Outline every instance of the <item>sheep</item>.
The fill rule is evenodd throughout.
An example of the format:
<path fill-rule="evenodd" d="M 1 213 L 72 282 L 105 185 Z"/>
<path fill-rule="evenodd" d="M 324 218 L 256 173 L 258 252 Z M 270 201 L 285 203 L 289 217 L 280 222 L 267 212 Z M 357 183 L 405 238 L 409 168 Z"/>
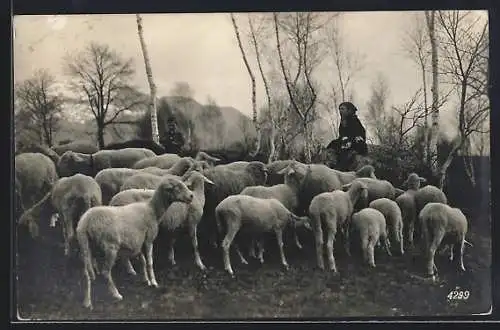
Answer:
<path fill-rule="evenodd" d="M 461 210 L 442 203 L 430 202 L 423 207 L 419 214 L 418 218 L 421 225 L 426 262 L 427 274 L 434 279 L 437 272 L 437 268 L 434 261 L 436 251 L 442 241 L 446 241 L 452 244 L 451 248 L 452 254 L 450 259 L 453 259 L 453 249 L 456 248 L 455 257 L 458 253 L 458 267 L 460 271 L 465 271 L 463 260 L 463 255 L 465 238 L 468 228 L 467 219 Z"/>
<path fill-rule="evenodd" d="M 403 221 L 404 235 L 404 241 L 407 242 L 409 247 L 413 247 L 414 241 L 414 233 L 417 214 L 415 202 L 415 192 L 419 189 L 421 184 L 426 184 L 426 179 L 422 177 L 415 173 L 410 173 L 407 179 L 403 182 L 402 186 L 408 189 L 402 194 L 398 196 L 395 200 L 399 207 L 401 211 Z"/>
<path fill-rule="evenodd" d="M 104 205 L 108 205 L 113 196 L 119 192 L 121 187 L 127 178 L 129 178 L 136 174 L 140 173 L 138 170 L 126 168 L 107 168 L 99 171 L 95 177 L 95 179 L 101 188 L 102 194 L 102 200 Z"/>
<path fill-rule="evenodd" d="M 195 160 L 193 164 L 189 167 L 185 174 L 187 174 L 192 171 L 197 171 L 201 173 L 202 173 L 206 170 L 213 167 L 208 161 L 202 160 Z"/>
<path fill-rule="evenodd" d="M 151 140 L 137 139 L 128 140 L 123 142 L 115 143 L 111 143 L 104 147 L 104 150 L 117 150 L 127 148 L 144 148 L 148 149 L 152 151 L 157 155 L 161 155 L 166 153 L 166 149 L 161 145 Z"/>
<path fill-rule="evenodd" d="M 268 171 L 268 177 L 267 184 L 271 186 L 274 185 L 284 183 L 284 172 L 281 172 L 283 169 L 287 167 L 292 163 L 295 161 L 293 160 L 276 160 L 266 165 L 266 167 Z M 279 172 L 280 172 L 282 173 L 280 175 Z"/>
<path fill-rule="evenodd" d="M 383 245 L 387 254 L 391 257 L 390 246 L 387 238 L 386 223 L 384 216 L 381 212 L 375 209 L 369 207 L 363 209 L 360 211 L 353 214 L 352 217 L 351 224 L 352 232 L 357 232 L 359 235 L 364 258 L 370 267 L 374 268 L 376 267 L 374 259 L 374 250 L 377 243 L 381 242 Z"/>
<path fill-rule="evenodd" d="M 140 148 L 125 148 L 127 149 L 113 150 L 102 150 L 90 155 L 71 151 L 65 152 L 60 158 L 57 166 L 61 176 L 70 176 L 77 173 L 81 173 L 87 175 L 94 176 L 103 169 L 108 168 L 129 168 L 138 161 L 142 159 L 151 157 L 156 155 L 151 150 Z"/>
<path fill-rule="evenodd" d="M 387 229 L 389 236 L 389 241 L 392 246 L 398 246 L 400 255 L 404 254 L 403 226 L 402 213 L 396 202 L 386 198 L 381 198 L 370 202 L 369 207 L 375 209 L 379 211 L 384 215 L 386 222 Z"/>
<path fill-rule="evenodd" d="M 36 234 L 40 221 L 44 220 L 42 224 L 48 224 L 50 218 L 57 214 L 61 216 L 64 247 L 64 255 L 68 257 L 70 250 L 70 244 L 74 237 L 74 231 L 81 215 L 90 208 L 102 204 L 101 190 L 97 182 L 91 177 L 80 174 L 76 174 L 70 177 L 64 177 L 60 179 L 55 183 L 50 191 L 36 204 L 22 215 L 20 222 L 29 224 L 30 228 L 34 228 Z"/>
<path fill-rule="evenodd" d="M 109 206 L 122 206 L 137 202 L 149 200 L 153 196 L 155 189 L 140 189 L 134 188 L 130 189 L 124 190 L 114 195 L 110 202 L 109 201 Z"/>
<path fill-rule="evenodd" d="M 117 289 L 110 274 L 118 254 L 127 258 L 138 256 L 141 261 L 144 279 L 149 286 L 158 287 L 153 267 L 153 242 L 157 236 L 160 218 L 172 203 L 176 201 L 190 203 L 193 199 L 193 193 L 179 180 L 172 178 L 164 178 L 152 197 L 148 202 L 139 202 L 121 206 L 97 206 L 86 211 L 82 216 L 78 224 L 76 232 L 84 267 L 85 286 L 83 304 L 87 308 L 92 308 L 91 295 L 91 281 L 95 279 L 95 273 L 91 261 L 94 254 L 99 251 L 103 253 L 102 263 L 99 268 L 107 283 L 108 290 L 115 299 L 122 300 L 122 296 Z"/>
<path fill-rule="evenodd" d="M 212 156 L 203 151 L 199 151 L 196 156 L 195 159 L 195 161 L 206 161 L 210 166 L 211 167 L 215 166 L 216 164 L 217 163 L 221 161 L 219 158 L 215 157 Z"/>
<path fill-rule="evenodd" d="M 205 202 L 203 216 L 205 220 L 200 223 L 200 231 L 206 232 L 213 246 L 217 246 L 217 233 L 213 218 L 216 206 L 225 198 L 231 195 L 239 194 L 245 187 L 265 184 L 267 177 L 267 172 L 264 163 L 255 161 L 249 163 L 244 170 L 232 170 L 221 167 L 218 165 L 212 168 L 205 170 L 203 174 L 211 181 L 214 182 L 214 185 L 205 185 Z"/>
<path fill-rule="evenodd" d="M 15 206 L 22 212 L 31 207 L 51 190 L 54 183 L 58 180 L 58 176 L 55 165 L 49 157 L 41 153 L 23 153 L 15 156 L 15 194 L 20 205 Z"/>
<path fill-rule="evenodd" d="M 347 184 L 351 182 L 357 178 L 364 178 L 362 177 L 368 178 L 377 179 L 375 175 L 375 168 L 371 165 L 364 165 L 357 170 L 355 171 L 349 171 L 347 172 L 336 170 L 338 178 L 342 185 Z"/>
<path fill-rule="evenodd" d="M 213 185 L 214 183 L 197 171 L 189 172 L 188 176 L 183 182 L 194 192 L 194 199 L 189 203 L 175 202 L 171 204 L 163 215 L 160 222 L 160 227 L 171 234 L 170 239 L 169 260 L 172 265 L 176 265 L 174 247 L 176 239 L 175 230 L 181 227 L 187 227 L 190 235 L 194 253 L 194 257 L 195 263 L 200 270 L 204 271 L 206 268 L 202 261 L 198 250 L 197 227 L 202 218 L 205 201 L 205 184 Z"/>
<path fill-rule="evenodd" d="M 122 191 L 130 189 L 156 189 L 161 182 L 161 179 L 165 177 L 169 177 L 173 178 L 180 179 L 180 177 L 169 174 L 167 174 L 160 176 L 149 173 L 137 173 L 125 179 L 121 186 L 119 191 Z"/>
<path fill-rule="evenodd" d="M 285 270 L 289 268 L 283 249 L 283 241 L 282 236 L 283 230 L 287 224 L 291 224 L 295 227 L 303 226 L 306 228 L 311 229 L 309 217 L 299 217 L 291 212 L 280 202 L 276 199 L 265 199 L 244 195 L 234 195 L 226 198 L 215 208 L 215 215 L 217 226 L 220 230 L 223 222 L 227 231 L 222 243 L 224 267 L 227 272 L 232 276 L 234 276 L 229 257 L 229 248 L 235 236 L 242 226 L 246 225 L 250 230 L 254 231 L 267 232 L 271 231 L 275 233 L 280 253 L 281 262 Z M 257 244 L 259 247 L 259 260 L 263 263 L 263 256 L 262 239 L 258 237 Z"/>
<path fill-rule="evenodd" d="M 350 255 L 349 244 L 349 229 L 350 218 L 354 210 L 354 206 L 359 199 L 367 195 L 367 186 L 363 183 L 355 180 L 347 191 L 336 190 L 319 194 L 313 198 L 309 207 L 309 213 L 312 222 L 315 235 L 317 264 L 320 269 L 324 271 L 324 264 L 323 255 L 324 251 L 323 230 L 324 226 L 327 233 L 327 241 L 326 245 L 329 265 L 331 271 L 337 272 L 336 264 L 333 254 L 333 246 L 337 230 L 340 230 L 344 235 L 346 252 Z"/>
<path fill-rule="evenodd" d="M 88 142 L 70 142 L 70 143 L 53 146 L 52 149 L 60 156 L 64 154 L 65 152 L 70 151 L 87 154 L 93 154 L 99 151 L 99 148 L 93 144 L 92 144 Z"/>
<path fill-rule="evenodd" d="M 229 164 L 216 165 L 220 167 L 218 168 L 223 168 L 233 170 L 241 170 L 245 169 L 249 162 L 245 161 L 235 161 L 237 162 L 227 163 Z"/>
<path fill-rule="evenodd" d="M 38 144 L 32 143 L 30 144 L 22 147 L 16 154 L 26 153 L 30 152 L 31 153 L 41 153 L 49 157 L 53 161 L 56 166 L 58 162 L 60 157 L 54 150 L 45 146 Z"/>
<path fill-rule="evenodd" d="M 274 198 L 280 201 L 286 208 L 292 212 L 296 212 L 298 205 L 298 194 L 300 186 L 300 183 L 294 175 L 292 170 L 285 175 L 284 184 L 279 184 L 271 186 L 270 187 L 261 185 L 255 186 L 250 186 L 243 189 L 240 194 L 245 195 L 262 198 Z M 294 232 L 294 241 L 298 249 L 302 249 L 302 246 L 299 240 L 296 232 Z M 252 255 L 255 255 L 252 248 Z"/>
<path fill-rule="evenodd" d="M 436 187 L 432 185 L 427 185 L 420 188 L 416 191 L 414 195 L 415 203 L 415 209 L 416 211 L 415 218 L 417 218 L 420 212 L 427 203 L 433 202 L 447 204 L 447 198 L 443 191 Z M 415 223 L 416 225 L 415 229 L 416 233 L 415 238 L 417 240 L 421 238 L 420 229 L 420 224 L 417 220 Z"/>
<path fill-rule="evenodd" d="M 356 205 L 356 209 L 360 209 L 368 206 L 371 201 L 381 198 L 386 198 L 394 200 L 396 195 L 396 189 L 389 181 L 363 177 L 364 178 L 356 178 L 353 182 L 342 185 L 342 190 L 346 191 L 350 186 L 354 182 L 358 181 L 364 183 L 368 188 L 368 194 L 366 198 L 362 198 L 358 200 L 358 204 Z"/>
<path fill-rule="evenodd" d="M 178 161 L 182 158 L 178 154 L 166 153 L 167 154 L 158 155 L 137 161 L 131 168 L 139 169 L 153 166 L 158 168 L 167 169 L 171 167 Z"/>

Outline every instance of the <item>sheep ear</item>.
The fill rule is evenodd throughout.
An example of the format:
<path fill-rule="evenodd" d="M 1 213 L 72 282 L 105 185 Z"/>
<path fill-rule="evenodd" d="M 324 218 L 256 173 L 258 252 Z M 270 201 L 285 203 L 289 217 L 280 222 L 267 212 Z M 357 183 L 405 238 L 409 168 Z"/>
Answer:
<path fill-rule="evenodd" d="M 428 182 L 427 181 L 425 178 L 421 177 L 419 177 L 420 183 L 424 184 Z"/>
<path fill-rule="evenodd" d="M 282 175 L 294 173 L 294 170 L 292 168 L 286 167 L 281 170 L 277 172 L 277 174 Z"/>
<path fill-rule="evenodd" d="M 205 183 L 207 183 L 211 185 L 214 185 L 214 182 L 208 179 L 207 177 L 203 176 L 202 176 Z"/>
<path fill-rule="evenodd" d="M 401 189 L 397 188 L 395 188 L 395 197 L 397 197 L 404 193 L 405 191 Z"/>

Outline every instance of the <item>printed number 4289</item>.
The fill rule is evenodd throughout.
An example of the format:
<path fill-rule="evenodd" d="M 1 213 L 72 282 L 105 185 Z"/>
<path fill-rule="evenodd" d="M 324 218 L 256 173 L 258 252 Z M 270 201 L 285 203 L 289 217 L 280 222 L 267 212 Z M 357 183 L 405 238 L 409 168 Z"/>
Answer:
<path fill-rule="evenodd" d="M 471 293 L 467 290 L 452 290 L 447 296 L 448 299 L 451 300 L 466 300 L 469 298 L 470 294 Z"/>

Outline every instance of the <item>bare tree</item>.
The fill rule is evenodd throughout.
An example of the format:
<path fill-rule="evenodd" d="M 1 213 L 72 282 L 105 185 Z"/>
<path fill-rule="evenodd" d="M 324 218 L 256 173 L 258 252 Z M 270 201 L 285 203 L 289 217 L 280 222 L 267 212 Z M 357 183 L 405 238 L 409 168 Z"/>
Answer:
<path fill-rule="evenodd" d="M 256 88 L 256 84 L 255 77 L 250 66 L 244 49 L 242 43 L 237 23 L 233 13 L 230 14 L 230 15 L 235 34 L 238 44 L 240 50 L 242 55 L 243 60 L 251 81 L 252 98 L 252 119 L 254 124 L 256 128 L 258 138 L 257 139 L 255 151 L 251 154 L 254 156 L 259 152 L 260 142 L 260 137 L 257 116 Z"/>
<path fill-rule="evenodd" d="M 316 88 L 312 78 L 313 71 L 322 61 L 324 53 L 321 52 L 322 41 L 314 37 L 328 22 L 321 13 L 315 13 L 308 12 L 304 13 L 291 13 L 281 14 L 273 13 L 273 19 L 277 50 L 281 72 L 290 101 L 291 107 L 301 120 L 304 138 L 304 146 L 305 162 L 311 162 L 310 130 L 309 126 L 311 122 L 310 118 L 314 111 L 317 98 Z M 293 51 L 288 52 L 288 60 L 284 55 L 283 42 L 280 36 L 280 29 L 284 36 L 284 40 L 289 42 Z M 295 74 L 292 74 L 293 62 L 296 62 L 296 69 Z"/>
<path fill-rule="evenodd" d="M 420 70 L 422 82 L 423 103 L 424 111 L 423 117 L 424 143 L 424 159 L 426 159 L 428 165 L 430 165 L 432 161 L 432 157 L 430 149 L 429 132 L 429 126 L 428 117 L 429 113 L 428 98 L 427 75 L 429 64 L 431 50 L 428 29 L 424 20 L 426 14 L 417 13 L 414 19 L 414 24 L 412 24 L 410 30 L 406 32 L 405 41 L 404 45 L 408 55 L 418 66 Z"/>
<path fill-rule="evenodd" d="M 469 11 L 465 12 L 459 11 L 440 12 L 438 14 L 438 22 L 442 30 L 440 41 L 442 56 L 442 74 L 447 78 L 447 82 L 455 87 L 459 100 L 457 116 L 458 120 L 457 135 L 452 148 L 439 170 L 440 186 L 444 185 L 447 170 L 453 159 L 460 149 L 465 154 L 472 133 L 481 132 L 484 121 L 488 118 L 490 107 L 488 93 L 489 84 L 488 63 L 488 22 L 480 15 L 476 15 Z M 472 184 L 474 180 L 472 173 L 468 171 Z"/>
<path fill-rule="evenodd" d="M 371 88 L 372 90 L 370 98 L 367 105 L 366 119 L 372 131 L 377 143 L 383 143 L 387 134 L 387 121 L 392 118 L 387 111 L 387 101 L 389 94 L 389 87 L 386 76 L 379 72 Z"/>
<path fill-rule="evenodd" d="M 137 91 L 130 85 L 134 72 L 131 59 L 125 60 L 112 50 L 106 45 L 95 43 L 91 43 L 83 51 L 79 53 L 73 58 L 70 57 L 66 59 L 66 70 L 71 79 L 68 85 L 74 94 L 73 100 L 78 104 L 87 105 L 96 121 L 97 129 L 97 140 L 100 148 L 104 148 L 104 131 L 107 126 L 119 122 L 120 116 L 126 110 L 130 110 L 144 105 L 144 100 Z"/>
<path fill-rule="evenodd" d="M 439 101 L 439 96 L 438 57 L 438 41 L 436 37 L 435 11 L 426 11 L 425 14 L 431 48 L 432 83 L 431 91 L 432 93 L 431 122 L 431 126 L 427 140 L 429 144 L 427 151 L 428 158 L 435 154 L 437 159 L 437 150 L 439 127 L 439 109 L 438 105 Z M 429 164 L 436 173 L 437 161 L 434 161 Z"/>
<path fill-rule="evenodd" d="M 184 82 L 176 82 L 170 93 L 171 96 L 176 96 L 181 97 L 185 99 L 192 99 L 194 96 L 194 91 L 189 84 L 190 83 Z"/>
<path fill-rule="evenodd" d="M 137 27 L 140 43 L 145 64 L 145 68 L 148 81 L 150 89 L 150 100 L 151 112 L 150 110 L 151 119 L 152 137 L 153 141 L 160 144 L 157 113 L 156 86 L 153 79 L 152 71 L 149 56 L 147 51 L 147 47 L 145 43 L 143 33 L 142 18 L 140 14 L 136 14 Z"/>
<path fill-rule="evenodd" d="M 54 91 L 55 79 L 47 70 L 42 69 L 35 72 L 34 76 L 15 86 L 16 108 L 16 127 L 23 131 L 33 132 L 37 138 L 38 142 L 43 141 L 47 146 L 52 146 L 54 141 L 54 135 L 57 129 L 62 110 L 63 98 Z"/>

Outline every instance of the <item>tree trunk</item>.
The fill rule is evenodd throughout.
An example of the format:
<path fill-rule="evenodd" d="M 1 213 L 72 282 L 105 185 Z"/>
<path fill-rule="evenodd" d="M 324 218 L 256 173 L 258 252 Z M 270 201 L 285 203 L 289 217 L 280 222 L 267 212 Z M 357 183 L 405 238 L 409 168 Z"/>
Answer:
<path fill-rule="evenodd" d="M 103 149 L 105 147 L 104 138 L 104 123 L 103 123 L 100 121 L 98 121 L 97 124 L 97 138 L 99 149 Z"/>
<path fill-rule="evenodd" d="M 305 161 L 307 164 L 311 163 L 311 150 L 309 132 L 309 125 L 306 120 L 304 123 L 304 137 L 305 141 L 304 146 L 304 151 Z"/>
<path fill-rule="evenodd" d="M 152 133 L 152 137 L 153 141 L 159 144 L 159 135 L 157 114 L 156 93 L 156 87 L 154 83 L 151 67 L 146 45 L 144 39 L 143 34 L 142 19 L 140 14 L 136 14 L 137 25 L 138 33 L 142 51 L 145 64 L 145 68 L 150 89 L 151 123 Z"/>
<path fill-rule="evenodd" d="M 452 149 L 449 153 L 446 159 L 440 168 L 439 171 L 438 175 L 439 179 L 439 184 L 438 189 L 439 187 L 442 191 L 444 189 L 444 185 L 446 177 L 447 171 L 457 152 L 461 147 L 462 143 L 463 143 L 462 138 L 459 138 L 459 141 L 456 141 Z"/>
<path fill-rule="evenodd" d="M 270 163 L 274 160 L 276 151 L 275 138 L 276 140 L 276 129 L 274 123 L 272 123 L 271 126 L 271 133 L 269 139 L 270 146 L 270 150 L 268 159 L 268 163 Z"/>
<path fill-rule="evenodd" d="M 438 77 L 438 53 L 437 42 L 435 34 L 435 11 L 430 12 L 426 11 L 426 17 L 429 36 L 431 47 L 432 78 L 432 84 L 431 88 L 432 96 L 431 121 L 431 128 L 429 131 L 429 147 L 428 152 L 431 162 L 428 164 L 433 171 L 436 172 L 438 162 L 434 161 L 437 157 L 437 150 L 439 127 L 439 111 L 438 106 L 439 100 Z"/>
<path fill-rule="evenodd" d="M 255 77 L 251 69 L 246 56 L 241 40 L 237 24 L 233 12 L 230 15 L 235 33 L 239 48 L 241 52 L 243 60 L 251 80 L 252 98 L 252 119 L 255 126 L 256 131 L 257 135 L 256 149 L 250 156 L 255 156 L 259 151 L 261 142 L 260 129 L 257 116 L 256 93 L 256 86 Z"/>

